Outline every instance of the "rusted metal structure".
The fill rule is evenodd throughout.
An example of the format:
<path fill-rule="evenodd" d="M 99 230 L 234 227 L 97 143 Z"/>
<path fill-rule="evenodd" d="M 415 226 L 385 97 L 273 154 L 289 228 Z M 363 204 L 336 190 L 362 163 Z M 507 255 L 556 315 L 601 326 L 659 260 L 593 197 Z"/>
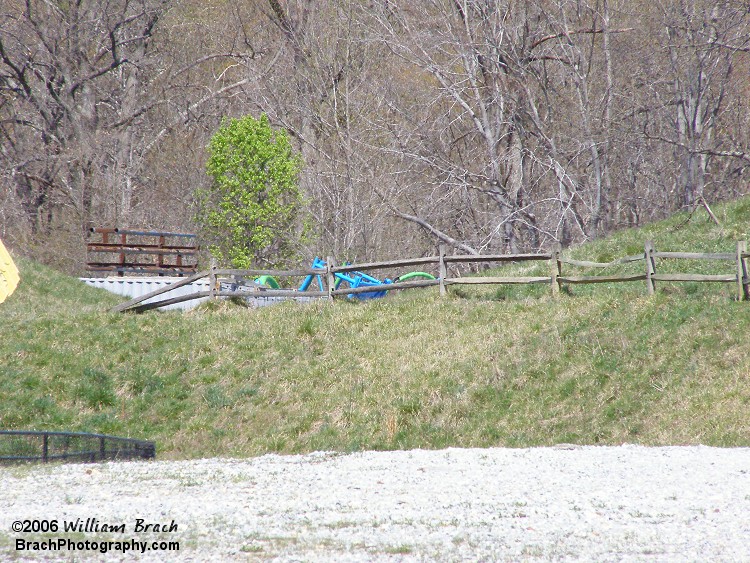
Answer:
<path fill-rule="evenodd" d="M 122 277 L 126 274 L 134 274 L 182 276 L 193 274 L 197 271 L 197 257 L 199 248 L 195 243 L 196 235 L 192 234 L 154 231 L 142 231 L 113 228 L 91 228 L 92 236 L 100 235 L 100 240 L 90 240 L 87 244 L 87 258 L 86 269 L 91 272 L 112 273 Z"/>
<path fill-rule="evenodd" d="M 39 462 L 45 463 L 54 461 L 71 462 L 92 462 L 108 460 L 152 459 L 156 456 L 155 442 L 93 433 L 46 431 L 14 430 L 0 430 L 0 463 Z"/>

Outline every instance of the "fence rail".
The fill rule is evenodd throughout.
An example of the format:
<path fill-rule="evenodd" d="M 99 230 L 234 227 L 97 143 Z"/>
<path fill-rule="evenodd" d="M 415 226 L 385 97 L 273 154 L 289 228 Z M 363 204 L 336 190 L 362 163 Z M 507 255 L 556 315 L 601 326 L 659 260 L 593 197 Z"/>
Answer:
<path fill-rule="evenodd" d="M 489 255 L 446 255 L 444 245 L 440 246 L 438 255 L 434 256 L 357 264 L 336 265 L 330 257 L 326 263 L 326 268 L 290 270 L 258 270 L 214 269 L 198 273 L 186 279 L 116 306 L 112 310 L 117 312 L 131 310 L 139 312 L 202 297 L 242 296 L 285 297 L 306 296 L 332 299 L 336 297 L 355 294 L 439 286 L 441 296 L 446 295 L 448 286 L 455 285 L 524 284 L 549 284 L 551 293 L 557 295 L 568 284 L 625 283 L 646 281 L 646 291 L 652 295 L 655 291 L 655 282 L 685 282 L 736 283 L 738 300 L 750 300 L 750 280 L 748 274 L 748 254 L 746 241 L 737 241 L 735 252 L 706 253 L 694 252 L 656 251 L 650 241 L 645 241 L 643 254 L 623 257 L 606 263 L 574 259 L 562 256 L 560 249 L 552 253 Z M 402 267 L 432 265 L 437 269 L 437 279 L 408 281 L 354 288 L 336 289 L 334 285 L 335 274 L 357 271 L 388 270 Z M 245 291 L 226 291 L 221 288 L 221 276 L 250 277 L 265 275 L 287 277 L 314 275 L 326 280 L 326 287 L 318 291 L 304 291 L 251 287 Z M 526 262 L 527 261 L 547 262 L 549 276 L 507 276 L 457 277 L 448 275 L 448 265 L 460 263 Z M 715 274 L 657 272 L 657 260 L 699 260 L 735 262 L 734 272 Z M 144 301 L 207 276 L 212 290 L 146 304 Z M 604 275 L 563 274 L 563 265 L 579 268 L 603 268 L 638 263 L 643 262 L 642 272 Z"/>
<path fill-rule="evenodd" d="M 584 267 L 592 267 L 603 268 L 640 261 L 644 259 L 644 255 L 639 255 L 635 256 L 631 256 L 625 257 L 606 263 L 588 261 L 576 260 L 560 256 L 556 257 L 558 262 L 575 266 Z"/>
<path fill-rule="evenodd" d="M 0 433 L 0 464 L 4 463 L 66 461 L 91 462 L 108 460 L 153 459 L 156 454 L 155 442 L 91 433 L 50 431 L 3 430 Z"/>

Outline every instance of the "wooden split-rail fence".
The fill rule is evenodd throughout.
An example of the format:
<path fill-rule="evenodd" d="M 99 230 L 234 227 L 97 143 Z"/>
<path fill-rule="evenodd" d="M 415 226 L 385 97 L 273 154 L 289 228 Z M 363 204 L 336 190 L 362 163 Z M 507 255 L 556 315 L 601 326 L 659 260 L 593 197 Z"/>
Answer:
<path fill-rule="evenodd" d="M 417 258 L 337 266 L 330 256 L 326 261 L 326 267 L 294 270 L 244 270 L 215 268 L 197 273 L 175 283 L 118 305 L 111 310 L 117 312 L 132 310 L 138 312 L 200 298 L 247 297 L 254 295 L 268 298 L 301 296 L 330 299 L 355 294 L 438 286 L 441 297 L 447 295 L 447 286 L 456 285 L 528 284 L 547 284 L 553 296 L 558 295 L 566 284 L 618 283 L 644 281 L 648 295 L 655 292 L 657 282 L 696 282 L 735 283 L 737 300 L 750 300 L 750 280 L 748 274 L 748 241 L 738 241 L 734 251 L 716 253 L 657 251 L 651 241 L 646 241 L 643 254 L 625 257 L 606 263 L 580 260 L 564 257 L 560 250 L 548 253 L 478 255 L 469 254 L 447 255 L 444 245 L 439 246 L 439 255 Z M 335 288 L 336 273 L 380 271 L 402 268 L 436 266 L 437 275 L 435 280 L 424 279 L 353 288 Z M 475 276 L 453 277 L 448 275 L 450 265 L 473 263 L 478 264 L 530 262 L 547 262 L 548 275 L 532 276 Z M 289 289 L 270 289 L 250 286 L 253 291 L 226 290 L 224 281 L 258 277 L 268 275 L 280 278 L 314 275 L 326 280 L 323 290 L 302 292 Z M 722 261 L 734 264 L 733 271 L 720 274 L 676 273 L 658 273 L 656 264 L 658 259 L 713 261 Z M 638 262 L 644 263 L 638 273 L 606 275 L 571 275 L 562 272 L 564 265 L 590 269 L 601 269 Z M 156 297 L 204 278 L 209 278 L 209 290 L 146 303 Z"/>

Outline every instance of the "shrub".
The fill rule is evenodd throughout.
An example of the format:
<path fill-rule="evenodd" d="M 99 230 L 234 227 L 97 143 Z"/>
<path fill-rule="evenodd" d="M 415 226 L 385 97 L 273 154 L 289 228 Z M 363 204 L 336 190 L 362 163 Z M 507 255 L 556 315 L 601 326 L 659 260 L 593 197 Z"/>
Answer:
<path fill-rule="evenodd" d="M 210 141 L 207 171 L 210 181 L 208 188 L 197 191 L 197 220 L 210 251 L 219 262 L 238 268 L 249 268 L 253 266 L 279 267 L 296 260 L 304 234 L 302 215 L 303 199 L 298 180 L 302 165 L 301 157 L 293 151 L 286 131 L 272 128 L 264 113 L 258 120 L 251 116 L 225 120 Z"/>

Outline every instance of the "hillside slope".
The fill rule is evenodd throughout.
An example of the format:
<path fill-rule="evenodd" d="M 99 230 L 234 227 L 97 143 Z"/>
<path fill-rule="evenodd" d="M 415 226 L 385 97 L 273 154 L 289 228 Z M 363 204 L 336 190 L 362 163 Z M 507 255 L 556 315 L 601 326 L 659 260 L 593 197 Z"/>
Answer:
<path fill-rule="evenodd" d="M 412 291 L 365 303 L 286 304 L 253 310 L 226 304 L 205 307 L 186 313 L 111 314 L 105 311 L 119 298 L 25 260 L 17 260 L 23 278 L 17 292 L 0 309 L 0 428 L 82 430 L 157 440 L 159 457 L 245 456 L 269 452 L 493 446 L 525 446 L 571 442 L 585 444 L 669 444 L 750 445 L 747 411 L 750 404 L 750 302 L 735 302 L 732 284 L 659 284 L 656 296 L 647 297 L 643 283 L 578 286 L 554 300 L 543 286 L 461 290 L 442 300 L 435 291 Z M 750 239 L 750 198 L 715 209 L 721 229 L 698 213 L 687 224 L 685 215 L 570 250 L 567 254 L 591 260 L 606 260 L 640 252 L 647 237 L 661 250 L 732 251 L 735 239 Z M 732 271 L 732 264 L 722 264 L 710 271 Z M 520 266 L 511 269 L 531 271 L 536 267 Z"/>

